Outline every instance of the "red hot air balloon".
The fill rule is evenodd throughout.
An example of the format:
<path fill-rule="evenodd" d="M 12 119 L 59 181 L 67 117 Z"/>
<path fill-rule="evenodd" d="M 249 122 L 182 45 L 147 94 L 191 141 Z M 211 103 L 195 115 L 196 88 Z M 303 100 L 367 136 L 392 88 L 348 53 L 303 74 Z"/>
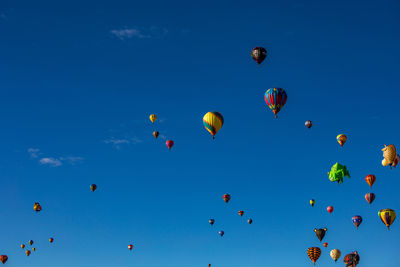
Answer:
<path fill-rule="evenodd" d="M 307 120 L 305 123 L 305 126 L 310 129 L 311 128 L 313 124 L 311 120 Z"/>
<path fill-rule="evenodd" d="M 3 265 L 4 264 L 7 262 L 8 258 L 9 257 L 5 255 L 1 255 L 0 257 L 0 261 Z"/>
<path fill-rule="evenodd" d="M 230 201 L 231 197 L 229 194 L 224 194 L 223 197 L 223 201 L 224 199 L 225 203 L 228 203 Z"/>
<path fill-rule="evenodd" d="M 332 206 L 328 206 L 327 209 L 328 212 L 331 213 L 333 212 L 334 208 Z"/>
<path fill-rule="evenodd" d="M 373 193 L 367 193 L 365 196 L 366 201 L 370 204 L 372 204 L 372 203 L 375 199 L 375 194 Z"/>
<path fill-rule="evenodd" d="M 326 248 L 328 245 L 329 244 L 325 242 L 324 244 L 323 242 L 323 246 Z"/>
<path fill-rule="evenodd" d="M 365 179 L 369 186 L 372 187 L 376 180 L 376 176 L 372 174 L 370 174 L 366 176 Z"/>
<path fill-rule="evenodd" d="M 175 142 L 171 140 L 167 140 L 166 143 L 166 147 L 167 145 L 168 149 L 171 149 L 173 147 L 174 143 Z"/>
<path fill-rule="evenodd" d="M 129 250 L 132 250 L 133 249 L 133 245 L 131 244 L 129 244 L 128 247 Z"/>
<path fill-rule="evenodd" d="M 244 214 L 244 211 L 242 210 L 241 210 L 237 213 L 241 216 L 245 215 Z"/>

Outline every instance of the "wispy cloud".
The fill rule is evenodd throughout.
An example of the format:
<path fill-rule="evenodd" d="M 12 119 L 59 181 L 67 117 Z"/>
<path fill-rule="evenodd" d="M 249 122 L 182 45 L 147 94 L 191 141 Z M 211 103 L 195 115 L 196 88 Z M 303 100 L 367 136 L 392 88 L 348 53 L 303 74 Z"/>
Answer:
<path fill-rule="evenodd" d="M 32 158 L 38 158 L 39 154 L 40 154 L 40 150 L 36 148 L 28 148 L 28 152 Z"/>
<path fill-rule="evenodd" d="M 60 160 L 63 161 L 64 161 L 72 165 L 73 165 L 83 162 L 84 158 L 83 157 L 69 156 L 67 157 L 60 157 Z"/>
<path fill-rule="evenodd" d="M 121 147 L 121 145 L 127 144 L 138 144 L 143 142 L 144 141 L 136 137 L 120 139 L 117 139 L 113 137 L 109 138 L 111 139 L 104 140 L 104 143 L 113 145 L 116 149 L 120 149 Z"/>
<path fill-rule="evenodd" d="M 164 36 L 168 33 L 168 30 L 164 28 L 161 28 L 153 26 L 152 27 L 146 28 L 141 28 L 135 27 L 118 29 L 110 30 L 111 34 L 120 39 L 123 40 L 135 38 L 139 39 L 156 38 L 160 38 Z"/>
<path fill-rule="evenodd" d="M 62 163 L 59 159 L 51 158 L 41 158 L 39 161 L 40 164 L 44 165 L 48 165 L 53 167 L 57 167 L 62 165 Z"/>
<path fill-rule="evenodd" d="M 0 13 L 0 20 L 6 20 L 7 18 L 6 14 L 4 13 Z"/>

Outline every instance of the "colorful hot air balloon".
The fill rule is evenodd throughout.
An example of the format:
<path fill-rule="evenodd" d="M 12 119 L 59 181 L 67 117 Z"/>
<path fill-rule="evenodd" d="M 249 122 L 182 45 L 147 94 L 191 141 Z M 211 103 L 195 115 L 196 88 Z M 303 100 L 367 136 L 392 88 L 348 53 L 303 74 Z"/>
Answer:
<path fill-rule="evenodd" d="M 36 250 L 36 248 L 32 248 L 32 251 L 35 252 Z"/>
<path fill-rule="evenodd" d="M 34 241 L 32 240 L 31 239 L 28 243 L 30 244 L 28 245 L 33 245 Z"/>
<path fill-rule="evenodd" d="M 30 250 L 26 250 L 25 253 L 28 257 L 31 253 L 31 251 Z"/>
<path fill-rule="evenodd" d="M 305 126 L 310 129 L 311 128 L 313 124 L 311 120 L 307 120 L 305 123 Z"/>
<path fill-rule="evenodd" d="M 265 48 L 261 47 L 254 47 L 251 52 L 251 56 L 258 64 L 259 65 L 264 61 L 267 56 L 267 52 Z"/>
<path fill-rule="evenodd" d="M 388 227 L 388 231 L 389 230 L 391 225 L 394 221 L 396 217 L 396 212 L 394 210 L 390 209 L 383 209 L 378 212 L 378 215 L 383 223 Z"/>
<path fill-rule="evenodd" d="M 34 211 L 39 212 L 43 209 L 42 208 L 41 205 L 37 202 L 35 202 L 34 204 L 34 208 L 33 206 Z"/>
<path fill-rule="evenodd" d="M 166 142 L 166 146 L 167 146 L 169 150 L 173 147 L 174 143 L 175 142 L 171 140 L 167 140 Z"/>
<path fill-rule="evenodd" d="M 344 177 L 346 177 L 350 178 L 350 174 L 348 170 L 347 171 L 347 167 L 338 163 L 336 163 L 336 164 L 332 166 L 331 170 L 328 174 L 329 178 L 330 181 L 335 182 L 335 181 L 339 183 L 339 184 L 343 182 Z"/>
<path fill-rule="evenodd" d="M 21 244 L 20 246 L 22 250 L 23 249 L 25 248 L 25 244 Z"/>
<path fill-rule="evenodd" d="M 223 197 L 223 201 L 224 199 L 225 203 L 228 203 L 230 201 L 231 197 L 229 194 L 224 194 Z"/>
<path fill-rule="evenodd" d="M 153 136 L 157 139 L 159 135 L 159 132 L 158 131 L 154 131 L 153 134 Z"/>
<path fill-rule="evenodd" d="M 332 213 L 334 209 L 333 206 L 328 206 L 327 209 L 328 212 L 331 213 Z"/>
<path fill-rule="evenodd" d="M 317 237 L 320 241 L 321 242 L 324 237 L 327 230 L 327 228 L 320 229 L 316 229 L 315 227 L 314 232 L 315 232 Z"/>
<path fill-rule="evenodd" d="M 132 250 L 133 249 L 133 245 L 131 244 L 129 244 L 128 247 L 129 250 Z"/>
<path fill-rule="evenodd" d="M 357 252 L 357 251 L 351 253 L 346 255 L 343 259 L 343 260 L 346 265 L 346 267 L 356 267 L 358 264 L 360 260 L 360 258 Z"/>
<path fill-rule="evenodd" d="M 97 189 L 97 185 L 95 184 L 91 184 L 90 186 L 90 190 L 93 192 Z"/>
<path fill-rule="evenodd" d="M 224 122 L 224 118 L 223 117 L 219 112 L 213 111 L 214 112 L 209 112 L 204 115 L 203 120 L 203 124 L 206 129 L 211 133 L 213 139 L 218 131 L 222 128 Z"/>
<path fill-rule="evenodd" d="M 8 258 L 8 256 L 6 255 L 0 255 L 0 261 L 3 265 L 4 264 L 7 262 Z"/>
<path fill-rule="evenodd" d="M 215 222 L 215 220 L 213 219 L 209 219 L 209 224 L 212 226 Z"/>
<path fill-rule="evenodd" d="M 314 264 L 314 266 L 316 262 L 319 258 L 321 254 L 321 249 L 318 247 L 310 247 L 309 249 L 308 247 L 307 254 L 308 256 Z"/>
<path fill-rule="evenodd" d="M 376 176 L 372 174 L 370 174 L 366 176 L 365 179 L 368 185 L 372 188 L 372 187 L 376 180 Z"/>
<path fill-rule="evenodd" d="M 224 231 L 219 231 L 219 234 L 222 238 L 224 235 Z"/>
<path fill-rule="evenodd" d="M 326 248 L 328 245 L 329 244 L 325 242 L 324 244 L 323 242 L 323 246 Z"/>
<path fill-rule="evenodd" d="M 245 215 L 244 214 L 244 211 L 242 210 L 241 210 L 237 213 L 241 216 Z"/>
<path fill-rule="evenodd" d="M 397 152 L 395 146 L 392 144 L 388 146 L 384 145 L 386 146 L 382 149 L 384 158 L 382 161 L 382 165 L 384 166 L 388 166 L 393 167 L 393 165 L 395 165 L 394 168 L 397 164 L 396 160 L 397 156 Z"/>
<path fill-rule="evenodd" d="M 250 217 L 247 222 L 249 223 L 247 224 L 252 224 L 253 221 Z"/>
<path fill-rule="evenodd" d="M 372 204 L 372 203 L 375 199 L 375 194 L 373 193 L 367 193 L 365 196 L 366 201 L 370 204 Z"/>
<path fill-rule="evenodd" d="M 281 109 L 285 104 L 287 100 L 287 95 L 284 89 L 280 88 L 271 88 L 266 91 L 266 92 L 264 96 L 266 102 L 275 115 L 275 118 L 277 118 L 277 115 Z"/>
<path fill-rule="evenodd" d="M 310 204 L 313 208 L 315 204 L 315 200 L 313 199 L 310 200 Z"/>
<path fill-rule="evenodd" d="M 155 114 L 151 114 L 149 117 L 150 121 L 153 123 L 157 120 L 157 116 Z"/>
<path fill-rule="evenodd" d="M 343 147 L 343 146 L 347 140 L 347 136 L 343 134 L 339 134 L 337 137 L 337 140 L 341 147 Z"/>
<path fill-rule="evenodd" d="M 330 251 L 330 255 L 332 259 L 336 262 L 340 257 L 341 255 L 341 251 L 338 249 L 334 249 Z"/>
<path fill-rule="evenodd" d="M 362 222 L 362 217 L 359 215 L 355 215 L 357 216 L 353 216 L 352 219 L 353 224 L 357 227 L 357 230 L 359 226 Z"/>
<path fill-rule="evenodd" d="M 54 242 L 54 239 L 53 238 L 49 238 L 49 242 L 52 243 Z"/>

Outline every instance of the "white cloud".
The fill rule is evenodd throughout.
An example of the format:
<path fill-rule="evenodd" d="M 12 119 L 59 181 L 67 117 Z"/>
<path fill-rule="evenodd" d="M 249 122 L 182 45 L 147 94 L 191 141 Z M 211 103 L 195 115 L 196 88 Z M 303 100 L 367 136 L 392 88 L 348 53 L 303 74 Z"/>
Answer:
<path fill-rule="evenodd" d="M 136 38 L 140 39 L 155 38 L 159 38 L 165 36 L 168 32 L 168 30 L 164 28 L 158 28 L 160 27 L 151 26 L 153 27 L 140 29 L 136 27 L 119 29 L 115 29 L 110 31 L 113 35 L 122 40 Z"/>
<path fill-rule="evenodd" d="M 39 149 L 33 148 L 28 148 L 28 152 L 32 158 L 37 158 L 40 153 L 39 154 L 40 150 Z"/>
<path fill-rule="evenodd" d="M 45 157 L 47 158 L 41 158 L 39 161 L 40 164 L 44 165 L 48 165 L 53 167 L 57 167 L 62 165 L 62 162 L 58 159 L 53 158 L 49 158 Z"/>
<path fill-rule="evenodd" d="M 63 161 L 67 162 L 72 165 L 74 165 L 78 163 L 81 163 L 84 159 L 83 157 L 69 156 L 67 157 L 60 157 L 60 160 Z"/>
<path fill-rule="evenodd" d="M 127 144 L 127 145 L 131 144 L 135 145 L 143 142 L 144 141 L 136 137 L 121 139 L 115 139 L 113 136 L 112 138 L 105 140 L 104 139 L 104 143 L 113 145 L 116 149 L 120 149 L 121 147 L 121 145 Z"/>

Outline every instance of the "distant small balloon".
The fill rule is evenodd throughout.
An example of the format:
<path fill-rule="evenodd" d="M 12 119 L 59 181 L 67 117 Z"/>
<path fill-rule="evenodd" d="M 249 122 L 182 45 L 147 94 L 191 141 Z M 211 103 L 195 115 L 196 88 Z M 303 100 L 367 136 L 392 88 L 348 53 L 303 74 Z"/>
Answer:
<path fill-rule="evenodd" d="M 169 150 L 174 146 L 174 141 L 170 140 L 167 140 L 166 142 L 166 146 L 167 146 Z"/>
<path fill-rule="evenodd" d="M 158 131 L 154 131 L 153 134 L 153 136 L 157 139 L 159 135 L 159 132 Z"/>
<path fill-rule="evenodd" d="M 224 194 L 223 196 L 223 200 L 227 203 L 230 201 L 231 197 L 229 194 Z"/>
<path fill-rule="evenodd" d="M 157 120 L 157 116 L 155 114 L 151 114 L 149 117 L 150 121 L 153 123 Z"/>
<path fill-rule="evenodd" d="M 129 244 L 128 247 L 129 250 L 132 250 L 133 249 L 133 245 L 131 244 Z"/>
<path fill-rule="evenodd" d="M 25 253 L 28 257 L 31 253 L 31 251 L 30 250 L 26 250 Z"/>
<path fill-rule="evenodd" d="M 249 219 L 248 220 L 248 224 L 252 224 L 253 220 L 251 218 Z"/>
<path fill-rule="evenodd" d="M 371 205 L 372 203 L 375 199 L 375 194 L 373 193 L 367 193 L 365 196 L 366 201 Z"/>
<path fill-rule="evenodd" d="M 242 210 L 241 210 L 237 213 L 241 216 L 245 215 L 244 214 L 244 211 Z"/>
<path fill-rule="evenodd" d="M 54 242 L 54 238 L 49 238 L 49 242 L 52 243 Z"/>
<path fill-rule="evenodd" d="M 97 189 L 97 185 L 95 184 L 91 184 L 90 186 L 90 190 L 93 192 Z"/>
<path fill-rule="evenodd" d="M 215 222 L 215 220 L 213 219 L 209 219 L 209 224 L 212 226 Z"/>
<path fill-rule="evenodd" d="M 332 213 L 334 209 L 333 206 L 328 206 L 327 209 L 328 212 L 331 213 Z"/>
<path fill-rule="evenodd" d="M 323 242 L 323 246 L 326 248 L 328 245 L 329 244 L 325 242 L 324 244 Z"/>
<path fill-rule="evenodd" d="M 305 123 L 305 126 L 310 129 L 311 128 L 313 124 L 311 120 L 307 120 Z"/>
<path fill-rule="evenodd" d="M 355 215 L 357 216 L 353 216 L 352 219 L 353 224 L 355 225 L 357 229 L 358 229 L 358 228 L 362 222 L 363 221 L 361 216 L 359 215 Z"/>
<path fill-rule="evenodd" d="M 8 256 L 6 255 L 0 255 L 0 261 L 3 265 L 4 264 L 7 262 L 8 258 Z"/>
<path fill-rule="evenodd" d="M 365 179 L 367 183 L 370 187 L 372 187 L 376 180 L 376 176 L 372 174 L 370 174 L 366 176 Z"/>
<path fill-rule="evenodd" d="M 224 235 L 224 231 L 219 231 L 219 234 L 222 238 Z"/>
<path fill-rule="evenodd" d="M 33 245 L 34 241 L 32 240 L 31 239 L 28 243 L 30 244 L 28 245 Z"/>
<path fill-rule="evenodd" d="M 310 204 L 313 208 L 315 204 L 315 200 L 313 199 L 310 200 Z"/>

